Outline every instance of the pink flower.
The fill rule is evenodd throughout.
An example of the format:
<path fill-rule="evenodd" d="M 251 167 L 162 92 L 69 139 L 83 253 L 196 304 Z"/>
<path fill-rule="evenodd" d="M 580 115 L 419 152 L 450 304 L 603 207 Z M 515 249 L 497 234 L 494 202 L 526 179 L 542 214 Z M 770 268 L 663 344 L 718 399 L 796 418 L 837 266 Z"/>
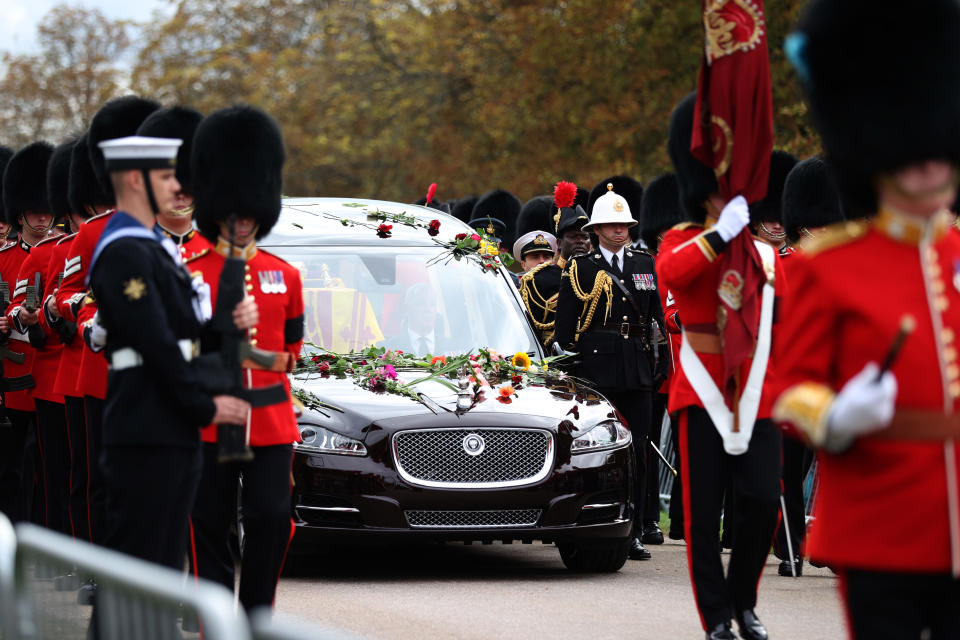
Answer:
<path fill-rule="evenodd" d="M 381 370 L 384 376 L 392 380 L 397 380 L 398 375 L 395 369 L 392 365 L 386 364 Z"/>
<path fill-rule="evenodd" d="M 479 242 L 481 239 L 481 237 L 477 234 L 474 233 L 469 237 L 473 240 Z"/>

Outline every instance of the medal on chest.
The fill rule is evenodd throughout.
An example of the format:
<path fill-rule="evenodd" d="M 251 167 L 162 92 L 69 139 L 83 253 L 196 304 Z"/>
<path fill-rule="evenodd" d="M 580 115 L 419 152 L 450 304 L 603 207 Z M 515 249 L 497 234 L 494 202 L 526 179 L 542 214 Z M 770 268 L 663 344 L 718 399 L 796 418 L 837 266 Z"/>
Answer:
<path fill-rule="evenodd" d="M 261 291 L 265 294 L 284 294 L 287 290 L 282 271 L 272 270 L 258 272 Z"/>
<path fill-rule="evenodd" d="M 655 290 L 656 286 L 655 285 L 654 274 L 650 273 L 636 273 L 631 274 L 633 283 L 636 290 L 645 291 L 650 291 Z"/>

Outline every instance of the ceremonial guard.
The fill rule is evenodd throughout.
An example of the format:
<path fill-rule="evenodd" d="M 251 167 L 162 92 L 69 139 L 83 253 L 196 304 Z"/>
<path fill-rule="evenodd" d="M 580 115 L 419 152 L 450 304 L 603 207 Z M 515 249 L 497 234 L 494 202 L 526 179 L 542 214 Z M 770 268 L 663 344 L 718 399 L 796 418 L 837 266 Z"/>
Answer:
<path fill-rule="evenodd" d="M 56 304 L 62 319 L 78 325 L 78 337 L 82 338 L 79 367 L 73 379 L 69 378 L 69 367 L 58 373 L 61 390 L 66 393 L 72 379 L 74 396 L 83 398 L 87 438 L 86 459 L 89 476 L 88 498 L 89 522 L 93 542 L 103 545 L 106 528 L 106 494 L 100 462 L 104 400 L 107 389 L 107 363 L 102 352 L 105 334 L 101 325 L 95 322 L 97 305 L 88 288 L 89 267 L 99 238 L 113 213 L 114 196 L 110 179 L 98 143 L 110 139 L 133 135 L 145 118 L 160 107 L 156 102 L 133 96 L 126 96 L 106 102 L 93 117 L 89 130 L 79 138 L 71 156 L 70 196 L 74 207 L 81 213 L 91 216 L 81 227 L 72 241 L 63 266 L 64 277 L 56 295 Z"/>
<path fill-rule="evenodd" d="M 626 200 L 612 190 L 612 183 L 607 193 L 594 201 L 591 220 L 582 229 L 597 233 L 600 245 L 595 252 L 571 257 L 564 270 L 557 303 L 555 341 L 570 351 L 579 352 L 581 361 L 573 371 L 576 375 L 591 382 L 594 388 L 609 399 L 627 423 L 633 438 L 637 469 L 634 481 L 635 525 L 630 557 L 638 560 L 651 557 L 640 541 L 646 478 L 646 451 L 651 415 L 652 392 L 662 383 L 665 363 L 659 360 L 659 331 L 663 321 L 652 257 L 648 253 L 629 248 L 629 227 L 636 225 Z"/>
<path fill-rule="evenodd" d="M 843 221 L 840 195 L 824 161 L 817 156 L 798 162 L 788 175 L 783 187 L 782 221 L 787 240 L 793 250 L 800 237 L 811 238 L 820 235 L 827 226 Z M 813 450 L 789 432 L 783 438 L 783 470 L 782 474 L 783 494 L 786 512 L 775 539 L 774 552 L 781 561 L 777 572 L 782 576 L 802 575 L 806 512 L 803 485 L 813 461 Z M 790 257 L 799 254 L 792 250 L 788 253 L 781 251 L 787 282 L 794 282 L 793 266 L 798 263 Z"/>
<path fill-rule="evenodd" d="M 215 112 L 202 122 L 196 134 L 192 163 L 196 187 L 197 220 L 201 233 L 216 245 L 188 262 L 187 267 L 211 294 L 215 307 L 220 297 L 221 276 L 230 257 L 245 260 L 245 291 L 256 300 L 261 321 L 247 331 L 248 344 L 265 351 L 268 363 L 249 360 L 241 364 L 244 387 L 250 390 L 280 385 L 287 401 L 253 409 L 248 421 L 242 422 L 252 454 L 248 459 L 218 460 L 224 450 L 222 427 L 208 426 L 203 431 L 203 475 L 191 518 L 194 568 L 197 574 L 234 590 L 235 570 L 230 531 L 237 517 L 238 481 L 242 479 L 240 506 L 244 535 L 240 561 L 239 601 L 246 610 L 271 605 L 293 529 L 290 511 L 292 444 L 300 439 L 290 395 L 288 374 L 300 352 L 304 333 L 304 310 L 300 272 L 280 258 L 257 248 L 256 240 L 267 235 L 280 215 L 282 170 L 285 155 L 280 129 L 274 120 L 258 109 L 239 105 Z"/>
<path fill-rule="evenodd" d="M 199 254 L 211 246 L 210 242 L 195 230 L 193 223 L 194 201 L 190 165 L 190 157 L 193 139 L 196 129 L 203 117 L 200 112 L 190 107 L 176 106 L 157 110 L 150 114 L 138 128 L 137 135 L 146 136 L 180 138 L 183 142 L 178 152 L 176 175 L 181 188 L 173 209 L 161 211 L 157 218 L 158 228 L 176 244 L 183 260 L 187 260 Z"/>
<path fill-rule="evenodd" d="M 679 188 L 674 174 L 668 173 L 651 180 L 642 194 L 639 217 L 639 237 L 655 257 L 658 253 L 660 243 L 665 232 L 686 220 L 687 216 L 680 204 Z M 661 442 L 663 420 L 667 407 L 669 390 L 679 358 L 680 334 L 679 314 L 675 299 L 666 288 L 661 286 L 657 289 L 664 312 L 665 336 L 669 358 L 665 370 L 667 378 L 654 395 L 650 439 L 658 448 Z M 643 519 L 643 533 L 640 540 L 645 544 L 663 544 L 663 534 L 659 527 L 659 464 L 652 464 L 648 466 L 646 509 Z M 673 480 L 670 507 L 670 530 L 668 534 L 671 539 L 683 539 L 682 483 L 678 474 Z M 671 443 L 674 453 L 676 467 L 680 467 L 679 443 L 676 421 L 671 419 Z"/>
<path fill-rule="evenodd" d="M 0 250 L 0 279 L 7 286 L 8 296 L 5 300 L 3 325 L 8 338 L 8 353 L 3 363 L 6 414 L 12 425 L 11 471 L 15 477 L 10 477 L 8 489 L 13 491 L 12 520 L 27 519 L 46 525 L 42 498 L 42 473 L 36 476 L 41 483 L 35 493 L 35 474 L 40 464 L 36 433 L 35 404 L 30 390 L 35 386 L 31 374 L 35 354 L 27 327 L 12 320 L 14 308 L 8 304 L 16 291 L 22 265 L 27 259 L 33 246 L 45 238 L 53 224 L 46 195 L 45 183 L 46 167 L 53 149 L 48 143 L 36 142 L 26 146 L 11 157 L 3 174 L 3 200 L 7 223 L 21 234 L 16 242 Z"/>
<path fill-rule="evenodd" d="M 921 0 L 906 10 L 863 0 L 812 1 L 784 46 L 806 93 L 810 114 L 835 173 L 847 218 L 869 217 L 870 221 L 848 220 L 815 235 L 795 257 L 778 350 L 783 390 L 776 401 L 775 416 L 800 431 L 817 452 L 819 486 L 807 548 L 809 556 L 836 569 L 852 638 L 960 638 L 960 368 L 956 343 L 960 334 L 960 236 L 951 230 L 960 166 L 960 69 L 960 5 L 950 0 Z"/>
<path fill-rule="evenodd" d="M 588 202 L 586 211 L 591 211 L 597 199 L 607 193 L 607 185 L 613 184 L 613 191 L 625 199 L 630 208 L 632 219 L 637 220 L 639 215 L 643 192 L 643 187 L 640 182 L 629 176 L 623 175 L 614 175 L 598 182 L 586 196 Z M 631 244 L 636 247 L 640 238 L 638 224 L 629 228 Z M 578 198 L 583 198 L 582 194 Z"/>
<path fill-rule="evenodd" d="M 777 252 L 766 244 L 740 235 L 750 222 L 747 202 L 741 195 L 724 204 L 714 172 L 690 153 L 696 94 L 690 94 L 680 102 L 671 117 L 668 148 L 678 181 L 682 202 L 690 220 L 665 233 L 658 252 L 657 271 L 661 283 L 676 300 L 682 327 L 680 362 L 671 385 L 668 410 L 676 416 L 680 433 L 683 482 L 685 539 L 695 598 L 708 638 L 733 638 L 730 619 L 736 617 L 742 637 L 751 639 L 768 637 L 755 612 L 758 582 L 776 529 L 780 487 L 780 432 L 770 419 L 773 391 L 768 371 L 776 288 L 784 282 Z M 738 502 L 734 542 L 726 577 L 720 556 L 719 529 L 724 490 L 731 478 Z M 744 326 L 756 329 L 756 343 L 752 347 L 744 336 L 727 332 Z M 723 255 L 735 238 L 744 256 L 730 254 L 725 273 Z M 761 271 L 749 256 L 751 248 L 763 266 Z M 731 356 L 738 347 L 741 358 L 733 360 Z M 735 364 L 727 374 L 728 359 Z"/>
<path fill-rule="evenodd" d="M 558 250 L 553 261 L 541 264 L 529 271 L 521 278 L 520 293 L 529 316 L 543 344 L 547 346 L 553 344 L 554 318 L 562 274 L 567 262 L 572 256 L 587 253 L 591 248 L 589 235 L 582 227 L 590 220 L 584 209 L 575 202 L 577 188 L 573 183 L 560 181 L 555 187 L 552 201 L 554 213 L 550 216 L 551 223 L 559 239 Z"/>
<path fill-rule="evenodd" d="M 24 206 L 34 213 L 44 212 L 46 217 L 38 227 L 24 229 L 21 236 L 31 241 L 39 237 L 20 267 L 8 312 L 13 328 L 27 335 L 34 354 L 30 375 L 34 378 L 31 395 L 36 407 L 36 443 L 37 459 L 33 462 L 42 498 L 34 502 L 42 509 L 42 517 L 35 520 L 60 533 L 72 534 L 69 513 L 70 444 L 62 395 L 55 392 L 54 385 L 62 347 L 55 330 L 46 321 L 41 304 L 57 285 L 48 280 L 48 267 L 59 235 L 50 235 L 55 223 L 64 215 L 60 196 L 51 201 L 47 175 L 51 165 L 60 166 L 70 159 L 70 144 L 55 149 L 41 142 L 43 151 L 33 158 L 32 163 L 22 175 L 19 188 L 23 190 Z M 23 225 L 29 227 L 29 218 L 25 216 Z"/>
<path fill-rule="evenodd" d="M 6 146 L 0 145 L 0 249 L 15 241 L 15 238 L 10 238 L 9 235 L 12 228 L 6 221 L 2 208 L 2 174 L 6 166 L 13 154 L 13 150 Z"/>
<path fill-rule="evenodd" d="M 557 247 L 557 242 L 555 236 L 547 231 L 534 231 L 526 232 L 514 243 L 512 254 L 520 263 L 522 271 L 526 273 L 539 266 L 553 261 Z"/>
<path fill-rule="evenodd" d="M 790 251 L 782 221 L 782 201 L 784 185 L 788 175 L 798 162 L 796 157 L 786 151 L 774 150 L 771 155 L 767 194 L 762 200 L 750 204 L 751 227 L 755 235 L 777 249 L 781 256 L 788 255 Z"/>

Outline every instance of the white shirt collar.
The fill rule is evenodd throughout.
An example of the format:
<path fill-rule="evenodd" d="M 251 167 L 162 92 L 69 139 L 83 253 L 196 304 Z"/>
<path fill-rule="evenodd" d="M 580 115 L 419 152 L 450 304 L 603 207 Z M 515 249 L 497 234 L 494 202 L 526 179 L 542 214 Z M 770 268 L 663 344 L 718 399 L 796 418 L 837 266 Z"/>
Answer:
<path fill-rule="evenodd" d="M 612 256 L 617 254 L 618 261 L 618 265 L 621 270 L 624 268 L 624 258 L 625 248 L 621 247 L 615 254 L 602 246 L 599 247 L 599 248 L 605 260 L 612 266 Z"/>
<path fill-rule="evenodd" d="M 408 328 L 408 335 L 412 346 L 415 351 L 419 350 L 420 338 L 426 338 L 427 342 L 427 352 L 432 354 L 435 344 L 434 335 L 435 337 L 435 330 L 422 335 Z M 421 356 L 425 354 L 417 354 Z"/>

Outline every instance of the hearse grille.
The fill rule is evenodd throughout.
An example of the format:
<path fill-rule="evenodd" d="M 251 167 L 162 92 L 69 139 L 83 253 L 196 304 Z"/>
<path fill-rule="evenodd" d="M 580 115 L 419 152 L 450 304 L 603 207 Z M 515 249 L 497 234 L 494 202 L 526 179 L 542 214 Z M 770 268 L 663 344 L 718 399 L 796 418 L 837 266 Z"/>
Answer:
<path fill-rule="evenodd" d="M 535 526 L 539 520 L 541 513 L 540 509 L 517 509 L 514 510 L 453 511 L 409 510 L 403 512 L 411 528 L 426 529 L 467 529 L 490 528 L 529 527 Z"/>
<path fill-rule="evenodd" d="M 450 488 L 491 488 L 517 486 L 538 482 L 550 473 L 553 462 L 553 436 L 549 431 L 537 429 L 497 428 L 478 428 L 472 429 L 455 428 L 451 429 L 427 429 L 400 431 L 393 436 L 393 454 L 399 474 L 409 483 L 424 486 Z"/>

